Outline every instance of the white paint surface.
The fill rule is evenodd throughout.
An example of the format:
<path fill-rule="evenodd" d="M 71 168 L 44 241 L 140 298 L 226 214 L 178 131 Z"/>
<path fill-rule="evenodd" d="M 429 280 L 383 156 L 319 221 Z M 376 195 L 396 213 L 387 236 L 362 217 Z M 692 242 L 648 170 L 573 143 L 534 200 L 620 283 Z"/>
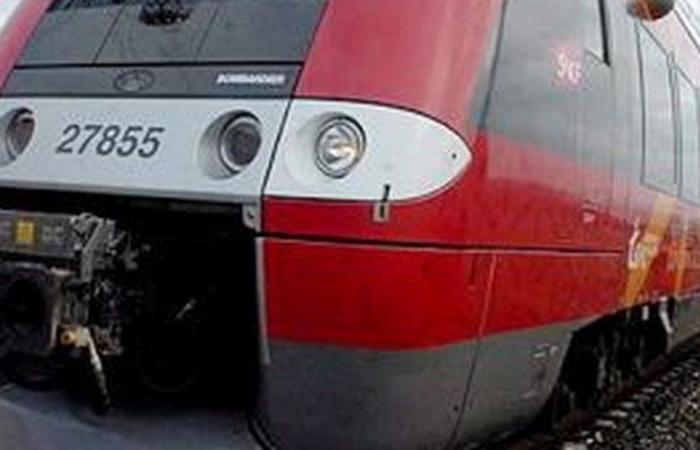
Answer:
<path fill-rule="evenodd" d="M 12 15 L 18 7 L 23 1 L 32 1 L 30 0 L 0 0 L 0 33 L 1 33 L 9 21 Z"/>
<path fill-rule="evenodd" d="M 396 201 L 426 197 L 447 186 L 457 178 L 469 165 L 472 156 L 467 146 L 456 133 L 431 118 L 412 112 L 383 106 L 349 102 L 305 100 L 294 100 L 284 130 L 273 164 L 271 176 L 265 191 L 266 195 L 293 198 L 303 198 L 360 201 L 373 201 L 382 199 L 386 185 L 391 187 L 389 200 Z M 341 179 L 332 179 L 322 173 L 316 166 L 314 160 L 314 149 L 319 130 L 327 120 L 339 116 L 349 116 L 363 127 L 367 141 L 367 149 L 363 158 L 349 175 Z"/>

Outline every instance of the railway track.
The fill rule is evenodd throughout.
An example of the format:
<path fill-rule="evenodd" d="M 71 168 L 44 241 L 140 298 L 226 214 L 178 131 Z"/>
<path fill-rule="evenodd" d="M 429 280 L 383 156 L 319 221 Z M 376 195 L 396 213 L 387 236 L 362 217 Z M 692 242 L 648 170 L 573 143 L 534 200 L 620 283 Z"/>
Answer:
<path fill-rule="evenodd" d="M 577 450 L 679 450 L 700 448 L 700 341 L 696 340 L 691 344 L 656 363 L 637 380 L 626 386 L 603 407 L 592 411 L 575 411 L 565 417 L 554 427 L 554 431 L 545 432 L 534 429 L 524 430 L 506 441 L 492 444 L 481 450 L 542 450 L 546 449 Z"/>

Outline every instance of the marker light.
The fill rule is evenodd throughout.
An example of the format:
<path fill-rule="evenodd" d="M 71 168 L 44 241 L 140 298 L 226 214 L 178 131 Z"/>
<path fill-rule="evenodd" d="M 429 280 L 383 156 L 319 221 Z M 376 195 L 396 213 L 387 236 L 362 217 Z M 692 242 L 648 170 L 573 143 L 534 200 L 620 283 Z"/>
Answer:
<path fill-rule="evenodd" d="M 244 115 L 233 119 L 223 128 L 219 140 L 219 157 L 228 170 L 234 173 L 238 173 L 245 169 L 256 157 L 260 149 L 262 142 L 262 138 L 259 121 L 254 117 L 249 115 Z"/>
<path fill-rule="evenodd" d="M 316 142 L 315 155 L 315 161 L 318 168 L 327 176 L 338 179 L 347 176 L 361 160 L 366 150 L 365 134 L 360 127 L 354 120 L 344 117 L 337 117 L 325 123 L 321 128 Z"/>
<path fill-rule="evenodd" d="M 5 131 L 5 140 L 6 150 L 10 160 L 14 160 L 20 156 L 27 147 L 34 133 L 35 127 L 35 120 L 32 114 L 29 110 L 23 109 L 16 112 L 10 120 Z"/>

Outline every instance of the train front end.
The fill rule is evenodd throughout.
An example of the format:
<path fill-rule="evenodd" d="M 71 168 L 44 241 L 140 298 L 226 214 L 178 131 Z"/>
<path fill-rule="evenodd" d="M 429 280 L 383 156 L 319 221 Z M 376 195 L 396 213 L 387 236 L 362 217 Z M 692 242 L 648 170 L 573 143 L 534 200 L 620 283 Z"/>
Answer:
<path fill-rule="evenodd" d="M 2 53 L 15 62 L 4 74 L 0 102 L 0 371 L 5 385 L 0 394 L 0 439 L 29 448 L 255 448 L 258 444 L 282 449 L 430 448 L 449 445 L 458 436 L 489 270 L 489 260 L 459 249 L 460 198 L 473 181 L 475 122 L 484 87 L 480 84 L 493 43 L 500 2 L 449 0 L 439 9 L 422 0 L 156 0 L 32 1 L 19 7 L 2 32 Z"/>
<path fill-rule="evenodd" d="M 23 3 L 14 11 L 4 30 L 3 51 L 17 55 L 14 65 L 4 76 L 0 106 L 0 286 L 0 370 L 6 384 L 1 401 L 2 443 L 15 442 L 18 448 L 255 448 L 243 411 L 251 411 L 258 396 L 263 335 L 258 267 L 261 233 L 262 193 L 299 73 L 324 5 L 322 1 L 282 2 L 213 1 L 164 2 L 60 1 Z"/>

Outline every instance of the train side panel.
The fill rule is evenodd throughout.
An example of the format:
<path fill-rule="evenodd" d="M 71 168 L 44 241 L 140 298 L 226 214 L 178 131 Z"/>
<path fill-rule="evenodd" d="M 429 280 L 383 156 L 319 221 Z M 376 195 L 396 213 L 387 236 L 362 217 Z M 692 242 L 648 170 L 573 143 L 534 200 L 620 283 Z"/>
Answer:
<path fill-rule="evenodd" d="M 449 67 L 438 77 L 428 64 L 417 67 L 395 40 L 374 36 L 396 63 L 385 69 L 371 50 L 376 48 L 354 35 L 350 43 L 337 14 L 348 5 L 336 1 L 323 23 L 297 94 L 302 98 L 351 100 L 416 110 L 458 131 L 473 155 L 465 173 L 448 186 L 423 198 L 392 202 L 390 220 L 378 223 L 372 215 L 377 202 L 267 195 L 265 229 L 272 234 L 306 240 L 355 242 L 370 246 L 414 245 L 476 252 L 487 262 L 492 272 L 485 288 L 486 300 L 467 320 L 469 326 L 452 342 L 469 342 L 476 356 L 463 366 L 470 374 L 451 443 L 474 441 L 527 421 L 543 406 L 556 382 L 573 334 L 600 318 L 631 307 L 689 293 L 693 277 L 689 227 L 697 215 L 696 208 L 648 185 L 644 177 L 649 163 L 643 109 L 650 96 L 642 82 L 646 26 L 633 19 L 619 2 L 567 2 L 540 0 L 532 2 L 509 1 L 495 9 L 453 1 L 445 10 L 460 18 L 460 6 L 476 7 L 475 21 L 493 23 L 493 31 L 486 37 L 467 36 L 470 55 L 483 55 L 475 69 L 480 77 L 457 83 L 460 67 L 442 63 L 438 52 L 429 61 Z M 334 330 L 343 330 L 343 320 L 363 316 L 356 311 L 367 311 L 365 301 L 382 295 L 348 296 L 339 304 L 324 301 L 315 308 L 314 292 L 329 292 L 314 281 L 297 277 L 294 292 L 309 292 L 303 301 L 267 280 L 269 317 L 296 317 L 300 322 L 288 327 L 316 335 L 295 336 L 270 327 L 273 346 L 303 349 L 311 345 L 385 352 L 385 344 L 326 333 L 320 324 L 335 323 Z M 450 32 L 451 21 L 440 15 L 417 15 L 418 3 L 406 9 L 406 19 L 392 22 L 395 37 L 416 29 L 411 41 L 423 56 L 422 31 L 443 20 L 445 31 L 439 36 L 458 49 L 465 35 Z M 271 385 L 287 371 L 314 376 L 319 367 L 297 366 L 284 356 L 285 369 L 276 375 L 274 352 L 268 374 Z M 421 350 L 426 361 L 449 343 L 412 343 L 392 349 L 396 352 Z M 697 330 L 696 308 L 682 306 L 678 321 L 685 336 Z M 466 95 L 453 95 L 454 103 L 445 102 L 442 90 L 426 90 L 424 82 L 434 75 L 435 85 L 466 88 Z M 383 14 L 371 17 L 352 15 L 366 38 L 371 36 Z M 376 278 L 391 279 L 392 268 L 374 267 L 367 257 L 366 264 Z M 458 311 L 463 299 L 449 295 L 434 301 Z M 319 409 L 305 420 L 343 420 Z M 351 61 L 338 84 L 330 68 Z M 347 285 L 366 293 L 369 282 L 355 279 Z M 653 27 L 664 30 L 678 19 L 673 14 Z M 400 415 L 382 419 L 392 427 L 409 419 Z M 298 397 L 296 409 L 311 411 L 311 401 Z M 544 26 L 540 12 L 548 11 L 553 16 Z M 659 148 L 660 153 L 677 151 L 672 137 L 670 148 Z M 352 323 L 360 328 L 371 314 Z M 392 322 L 401 315 L 387 314 L 387 326 Z M 682 51 L 686 56 L 695 49 L 685 44 Z M 360 396 L 343 400 L 365 404 Z M 389 294 L 387 306 L 401 296 Z M 396 380 L 405 376 L 397 364 Z M 675 121 L 664 132 L 674 134 Z M 339 258 L 329 253 L 325 262 Z M 337 256 L 344 253 L 338 242 Z"/>

